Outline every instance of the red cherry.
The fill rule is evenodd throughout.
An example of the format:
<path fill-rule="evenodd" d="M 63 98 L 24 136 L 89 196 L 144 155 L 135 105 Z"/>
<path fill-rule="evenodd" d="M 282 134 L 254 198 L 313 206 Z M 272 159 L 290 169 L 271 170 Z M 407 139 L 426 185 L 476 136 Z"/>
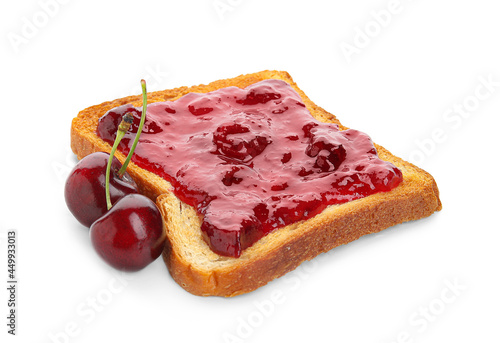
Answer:
<path fill-rule="evenodd" d="M 166 238 L 161 215 L 153 201 L 141 194 L 131 194 L 122 198 L 103 216 L 92 224 L 90 231 L 91 241 L 98 254 L 110 265 L 120 270 L 129 271 L 135 271 L 144 268 L 158 257 L 162 253 Z"/>
<path fill-rule="evenodd" d="M 107 212 L 105 192 L 105 177 L 109 154 L 102 152 L 97 152 L 89 155 L 82 159 L 74 168 L 71 172 L 66 182 L 65 189 L 65 198 L 67 206 L 71 212 L 79 222 L 88 227 L 104 214 Z M 113 158 L 110 181 L 110 190 L 111 202 L 114 203 L 128 194 L 134 194 L 139 192 L 136 184 L 127 172 L 120 178 L 117 173 L 122 164 L 115 158 Z"/>

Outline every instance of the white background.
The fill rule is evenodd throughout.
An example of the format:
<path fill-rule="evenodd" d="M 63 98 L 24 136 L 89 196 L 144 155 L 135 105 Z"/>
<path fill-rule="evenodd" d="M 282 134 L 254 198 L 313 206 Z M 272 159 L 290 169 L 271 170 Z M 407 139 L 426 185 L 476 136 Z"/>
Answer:
<path fill-rule="evenodd" d="M 456 1 L 408 0 L 350 1 L 180 0 L 100 1 L 3 0 L 0 10 L 1 34 L 1 165 L 2 199 L 0 221 L 0 338 L 1 342 L 308 342 L 499 342 L 500 302 L 498 196 L 500 81 L 500 11 L 492 0 Z M 266 69 L 286 70 L 313 101 L 338 116 L 345 125 L 370 133 L 373 140 L 430 172 L 438 182 L 444 210 L 424 220 L 401 225 L 339 247 L 254 292 L 231 299 L 197 297 L 185 292 L 171 279 L 161 259 L 134 275 L 116 273 L 99 259 L 89 244 L 88 230 L 78 224 L 67 209 L 63 197 L 64 179 L 76 161 L 69 148 L 70 121 L 79 111 L 93 104 L 140 92 L 139 78 L 147 78 L 149 91 L 202 83 Z M 17 230 L 17 336 L 7 335 L 7 264 L 6 237 L 9 230 Z"/>

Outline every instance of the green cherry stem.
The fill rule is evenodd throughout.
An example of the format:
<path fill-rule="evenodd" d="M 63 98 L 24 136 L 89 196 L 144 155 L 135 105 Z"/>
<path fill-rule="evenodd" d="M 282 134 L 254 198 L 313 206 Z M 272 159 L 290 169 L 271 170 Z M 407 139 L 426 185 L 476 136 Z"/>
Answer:
<path fill-rule="evenodd" d="M 119 126 L 114 143 L 111 151 L 108 160 L 106 171 L 105 182 L 105 188 L 107 208 L 109 210 L 112 206 L 110 198 L 109 183 L 110 174 L 112 162 L 114 155 L 119 144 L 123 137 L 130 127 L 133 122 L 133 115 L 130 113 L 126 113 L 123 118 Z"/>
<path fill-rule="evenodd" d="M 118 172 L 118 177 L 122 177 L 125 172 L 128 165 L 131 159 L 136 147 L 144 125 L 147 109 L 147 96 L 146 83 L 143 78 L 141 81 L 142 92 L 143 98 L 143 106 L 140 123 L 138 129 L 136 136 L 134 140 L 131 148 L 122 166 Z"/>
<path fill-rule="evenodd" d="M 126 113 L 123 118 L 119 126 L 113 146 L 108 161 L 106 172 L 105 186 L 106 198 L 107 209 L 110 210 L 112 206 L 111 199 L 110 200 L 109 181 L 112 161 L 117 148 L 120 142 L 132 124 L 133 122 L 133 115 L 130 113 Z M 118 172 L 118 176 L 121 178 L 124 174 L 133 154 L 137 144 L 144 125 L 146 112 L 147 108 L 147 97 L 146 84 L 145 80 L 141 80 L 142 91 L 143 97 L 143 108 L 140 122 L 137 133 L 132 146 L 122 166 Z"/>

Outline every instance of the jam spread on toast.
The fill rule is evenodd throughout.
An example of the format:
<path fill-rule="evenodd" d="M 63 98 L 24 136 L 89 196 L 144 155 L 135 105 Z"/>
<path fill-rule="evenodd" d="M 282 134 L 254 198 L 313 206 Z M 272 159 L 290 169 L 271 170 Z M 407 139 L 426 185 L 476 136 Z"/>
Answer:
<path fill-rule="evenodd" d="M 182 201 L 196 208 L 202 219 L 201 229 L 207 243 L 214 252 L 224 256 L 239 257 L 242 251 L 273 230 L 312 217 L 321 212 L 329 205 L 344 203 L 379 192 L 390 191 L 402 181 L 402 172 L 391 163 L 380 160 L 371 140 L 365 133 L 350 129 L 341 131 L 336 124 L 320 122 L 313 118 L 299 96 L 289 84 L 280 80 L 265 80 L 241 89 L 233 86 L 208 93 L 189 93 L 174 101 L 149 103 L 145 124 L 132 161 L 140 167 L 162 177 L 172 184 L 174 194 Z M 97 133 L 106 142 L 113 144 L 117 127 L 126 111 L 134 114 L 134 124 L 120 143 L 119 150 L 127 155 L 140 122 L 141 109 L 126 104 L 108 111 L 99 121 Z"/>

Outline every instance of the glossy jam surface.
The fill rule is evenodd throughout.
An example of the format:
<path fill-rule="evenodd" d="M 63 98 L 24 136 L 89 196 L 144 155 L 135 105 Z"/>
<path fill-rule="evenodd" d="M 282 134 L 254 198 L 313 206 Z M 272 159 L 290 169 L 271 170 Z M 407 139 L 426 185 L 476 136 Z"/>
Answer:
<path fill-rule="evenodd" d="M 266 80 L 243 89 L 231 87 L 204 94 L 190 93 L 174 101 L 148 104 L 146 121 L 132 161 L 142 168 L 151 171 L 171 182 L 176 196 L 186 203 L 195 207 L 202 218 L 202 232 L 211 249 L 220 255 L 238 257 L 244 249 L 250 246 L 269 232 L 292 223 L 310 218 L 332 204 L 339 204 L 379 192 L 390 191 L 402 181 L 402 172 L 393 165 L 379 159 L 370 138 L 365 134 L 352 129 L 340 131 L 336 125 L 319 122 L 312 117 L 299 96 L 287 83 L 279 80 Z M 119 149 L 127 154 L 139 125 L 141 110 L 128 105 L 114 108 L 99 120 L 98 135 L 112 145 L 121 116 L 131 111 L 135 118 L 133 125 L 120 144 Z"/>

